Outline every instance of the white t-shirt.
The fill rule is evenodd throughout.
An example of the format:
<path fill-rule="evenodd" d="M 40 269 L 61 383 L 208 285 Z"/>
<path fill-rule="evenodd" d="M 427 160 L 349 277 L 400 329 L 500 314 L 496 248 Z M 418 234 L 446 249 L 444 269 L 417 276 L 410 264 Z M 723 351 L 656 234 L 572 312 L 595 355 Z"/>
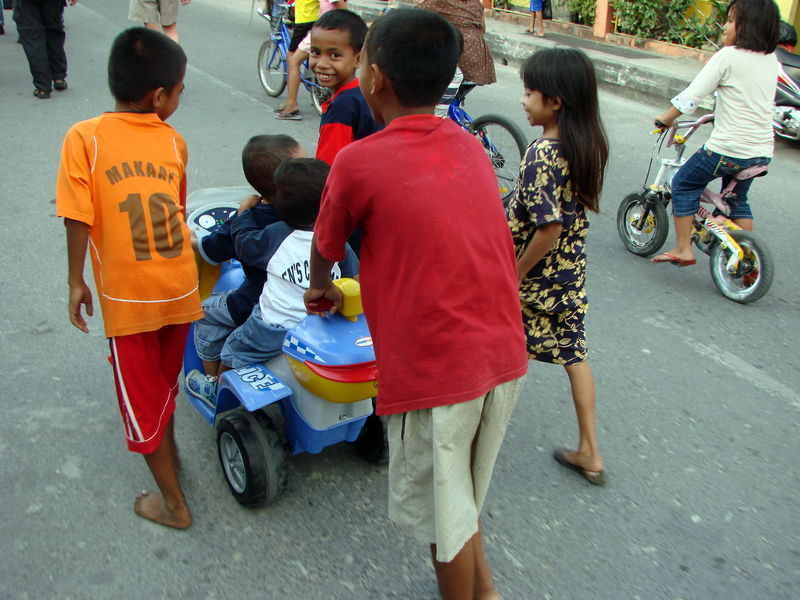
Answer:
<path fill-rule="evenodd" d="M 774 53 L 766 54 L 738 48 L 734 46 L 726 46 L 714 54 L 688 87 L 672 100 L 672 104 L 683 113 L 691 114 L 703 99 L 716 91 L 718 95 L 716 103 L 714 129 L 705 146 L 711 151 L 728 156 L 738 158 L 772 157 L 774 148 L 772 120 L 779 65 Z"/>

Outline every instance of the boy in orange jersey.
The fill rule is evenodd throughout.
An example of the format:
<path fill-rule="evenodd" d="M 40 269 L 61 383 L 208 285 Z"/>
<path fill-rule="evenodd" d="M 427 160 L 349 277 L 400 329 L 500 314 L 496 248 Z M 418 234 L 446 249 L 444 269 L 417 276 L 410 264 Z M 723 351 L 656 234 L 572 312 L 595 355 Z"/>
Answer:
<path fill-rule="evenodd" d="M 173 431 L 173 416 L 183 350 L 190 323 L 202 317 L 196 269 L 185 216 L 187 150 L 183 138 L 164 122 L 178 107 L 186 68 L 186 56 L 178 44 L 160 33 L 143 28 L 132 28 L 121 33 L 113 43 L 108 64 L 109 85 L 115 100 L 115 110 L 72 126 L 65 137 L 56 191 L 57 214 L 65 219 L 68 251 L 69 314 L 71 323 L 84 332 L 89 332 L 80 307 L 85 304 L 86 314 L 93 315 L 92 295 L 82 276 L 88 244 L 107 337 L 110 343 L 117 394 L 129 450 L 143 454 L 161 493 L 144 492 L 137 497 L 133 509 L 140 516 L 169 527 L 188 528 L 193 520 L 178 479 L 178 458 Z"/>

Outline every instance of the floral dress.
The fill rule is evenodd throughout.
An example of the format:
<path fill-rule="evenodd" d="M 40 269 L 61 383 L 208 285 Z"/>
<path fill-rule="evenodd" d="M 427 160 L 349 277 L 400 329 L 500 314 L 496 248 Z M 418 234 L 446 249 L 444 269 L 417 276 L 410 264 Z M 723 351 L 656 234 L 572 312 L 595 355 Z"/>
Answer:
<path fill-rule="evenodd" d="M 520 295 L 529 357 L 539 361 L 568 365 L 584 361 L 587 354 L 584 326 L 584 318 L 588 305 L 584 287 L 586 266 L 585 241 L 589 224 L 584 206 L 572 192 L 568 165 L 558 141 L 542 138 L 533 142 L 529 147 L 520 167 L 520 178 L 516 192 L 507 209 L 507 215 L 518 258 L 523 254 L 538 227 L 553 223 L 562 223 L 562 233 L 549 253 L 530 270 L 520 285 Z"/>

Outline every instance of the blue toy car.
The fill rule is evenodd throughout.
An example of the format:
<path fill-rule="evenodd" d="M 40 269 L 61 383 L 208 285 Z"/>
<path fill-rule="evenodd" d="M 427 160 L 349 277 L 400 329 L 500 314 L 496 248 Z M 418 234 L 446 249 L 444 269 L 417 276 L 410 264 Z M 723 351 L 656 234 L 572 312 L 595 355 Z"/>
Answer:
<path fill-rule="evenodd" d="M 286 334 L 282 354 L 266 362 L 224 372 L 220 378 L 214 404 L 187 393 L 188 400 L 209 424 L 216 427 L 220 464 L 232 493 L 243 506 L 257 506 L 271 503 L 284 491 L 287 483 L 287 451 L 317 453 L 328 446 L 342 441 L 353 442 L 357 451 L 367 460 L 378 461 L 385 453 L 385 439 L 382 422 L 373 413 L 377 371 L 371 337 L 361 308 L 359 283 L 351 279 L 337 281 L 346 298 L 343 312 L 329 316 L 309 315 Z M 213 188 L 192 193 L 188 202 L 190 213 L 187 221 L 191 229 L 211 231 L 236 211 L 239 201 L 250 192 L 248 188 Z M 243 279 L 242 267 L 234 260 L 221 264 L 218 273 L 201 268 L 201 291 L 209 278 L 216 280 L 211 292 L 220 293 L 237 287 Z M 184 374 L 196 369 L 203 373 L 203 365 L 195 350 L 193 331 L 189 334 L 184 356 Z M 283 438 L 265 409 L 273 405 L 278 407 L 283 421 Z"/>

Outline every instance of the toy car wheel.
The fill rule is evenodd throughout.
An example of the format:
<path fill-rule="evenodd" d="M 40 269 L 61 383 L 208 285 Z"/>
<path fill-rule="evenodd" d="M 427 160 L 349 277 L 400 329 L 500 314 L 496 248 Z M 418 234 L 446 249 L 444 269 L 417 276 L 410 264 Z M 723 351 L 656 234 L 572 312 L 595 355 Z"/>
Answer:
<path fill-rule="evenodd" d="M 231 492 L 240 504 L 250 507 L 266 505 L 272 502 L 285 491 L 287 483 L 287 471 L 286 454 L 279 436 L 268 416 L 262 412 L 252 413 L 241 411 L 227 415 L 220 420 L 217 427 L 217 444 L 220 463 Z"/>
<path fill-rule="evenodd" d="M 357 439 L 351 443 L 354 451 L 360 458 L 370 463 L 378 463 L 382 462 L 386 459 L 388 446 L 385 432 L 385 428 L 383 423 L 379 416 L 373 413 L 366 420 Z"/>

